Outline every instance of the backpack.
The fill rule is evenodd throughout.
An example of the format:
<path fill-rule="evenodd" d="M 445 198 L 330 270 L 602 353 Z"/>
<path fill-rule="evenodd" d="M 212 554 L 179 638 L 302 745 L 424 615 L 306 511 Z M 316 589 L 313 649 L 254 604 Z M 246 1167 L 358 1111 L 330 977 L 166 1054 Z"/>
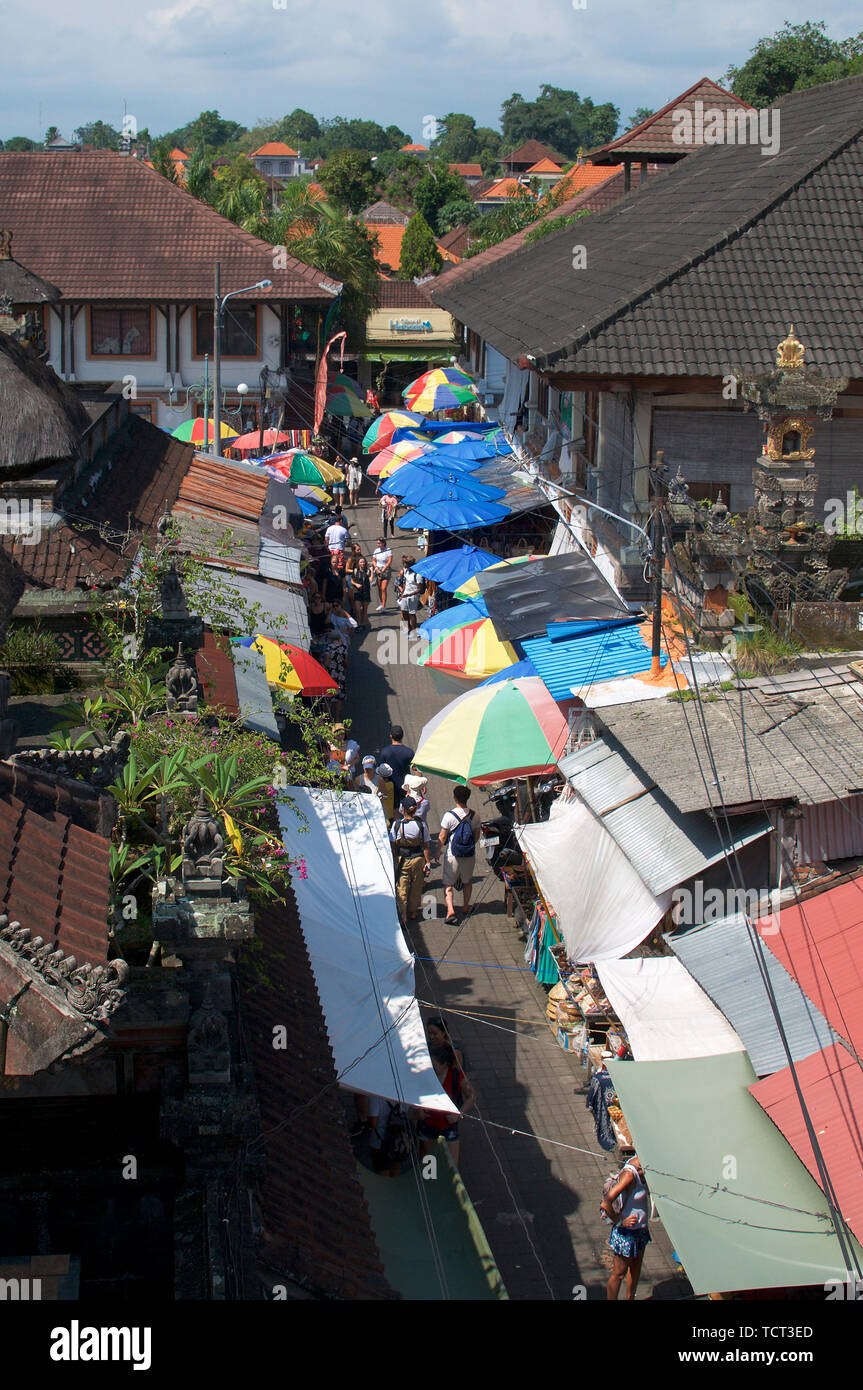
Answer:
<path fill-rule="evenodd" d="M 459 824 L 451 831 L 448 842 L 452 855 L 458 859 L 474 857 L 475 853 L 475 837 L 472 822 L 474 813 L 471 809 L 464 817 L 460 818 Z"/>
<path fill-rule="evenodd" d="M 397 836 L 393 842 L 397 851 L 402 858 L 411 858 L 422 855 L 424 851 L 424 839 L 422 835 L 417 839 L 409 839 L 402 834 L 405 822 L 403 817 L 399 826 Z"/>
<path fill-rule="evenodd" d="M 382 1141 L 382 1155 L 391 1162 L 400 1161 L 409 1157 L 411 1150 L 410 1134 L 411 1130 L 410 1122 L 406 1113 L 399 1104 L 392 1104 L 387 1121 Z"/>
<path fill-rule="evenodd" d="M 604 1201 L 610 1191 L 620 1179 L 620 1172 L 608 1177 L 603 1184 L 601 1201 Z M 623 1209 L 623 1193 L 619 1193 L 611 1202 L 611 1207 L 618 1219 Z M 611 1224 L 616 1224 L 607 1214 L 603 1207 L 600 1205 L 600 1212 L 602 1220 Z"/>

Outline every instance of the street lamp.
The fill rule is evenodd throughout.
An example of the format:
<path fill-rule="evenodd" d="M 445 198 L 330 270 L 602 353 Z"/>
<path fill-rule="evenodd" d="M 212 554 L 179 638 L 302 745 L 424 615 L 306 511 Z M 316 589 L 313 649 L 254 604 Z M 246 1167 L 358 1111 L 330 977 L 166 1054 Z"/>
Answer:
<path fill-rule="evenodd" d="M 256 290 L 267 290 L 272 287 L 272 281 L 268 279 L 262 280 L 251 286 L 231 292 L 222 298 L 220 284 L 220 263 L 215 265 L 213 368 L 214 372 L 213 413 L 213 454 L 219 457 L 221 440 L 220 436 L 221 422 L 220 400 L 221 334 L 224 321 L 225 306 L 230 298 Z"/>

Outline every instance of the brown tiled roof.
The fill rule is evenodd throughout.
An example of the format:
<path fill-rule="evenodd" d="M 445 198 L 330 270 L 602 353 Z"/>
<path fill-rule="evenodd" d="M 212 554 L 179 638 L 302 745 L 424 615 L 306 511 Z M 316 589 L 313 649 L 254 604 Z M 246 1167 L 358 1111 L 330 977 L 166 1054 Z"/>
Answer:
<path fill-rule="evenodd" d="M 6 794 L 0 797 L 0 905 L 11 921 L 18 921 L 35 936 L 39 935 L 79 963 L 104 964 L 107 958 L 107 936 L 110 895 L 109 840 L 77 826 L 68 818 L 56 814 L 50 818 L 41 816 L 16 797 Z"/>
<path fill-rule="evenodd" d="M 139 417 L 131 416 L 123 430 L 113 439 L 107 455 L 112 465 L 102 476 L 86 507 L 70 498 L 60 525 L 43 529 L 39 544 L 29 544 L 8 535 L 0 543 L 29 586 L 67 591 L 115 585 L 125 576 L 136 554 L 142 535 L 153 533 L 157 520 L 173 505 L 193 455 L 191 447 L 176 440 Z"/>
<path fill-rule="evenodd" d="M 381 278 L 378 301 L 378 308 L 393 308 L 434 307 L 427 290 L 424 286 L 418 286 L 412 281 L 390 280 Z"/>
<path fill-rule="evenodd" d="M 14 231 L 16 255 L 31 271 L 57 285 L 68 300 L 212 300 L 214 264 L 219 261 L 224 288 L 244 287 L 266 277 L 272 280 L 274 288 L 245 297 L 332 301 L 331 277 L 290 257 L 285 268 L 274 268 L 272 246 L 247 233 L 140 161 L 108 151 L 83 152 L 75 155 L 40 153 L 0 153 L 0 225 Z"/>
<path fill-rule="evenodd" d="M 463 225 L 453 229 L 439 238 L 439 245 L 454 255 L 461 255 L 469 243 L 469 225 Z"/>
<path fill-rule="evenodd" d="M 688 152 L 687 148 L 675 143 L 672 137 L 674 127 L 673 112 L 682 108 L 694 111 L 695 102 L 699 100 L 706 106 L 724 111 L 730 108 L 747 110 L 751 109 L 748 104 L 705 77 L 695 83 L 692 87 L 629 131 L 589 153 L 587 157 L 595 163 L 616 163 L 628 156 L 679 158 Z"/>
<path fill-rule="evenodd" d="M 257 970 L 244 966 L 242 995 L 268 1162 L 258 1189 L 264 1228 L 261 1261 L 274 1284 L 292 1279 L 329 1297 L 354 1300 L 374 1300 L 394 1297 L 385 1278 L 345 1124 L 343 1105 L 321 1008 L 293 897 L 289 890 L 287 906 L 264 904 L 256 910 L 256 935 L 262 947 Z M 276 1024 L 287 1029 L 287 1046 L 283 1049 L 272 1046 Z"/>
<path fill-rule="evenodd" d="M 448 166 L 449 170 L 458 174 L 464 178 L 473 177 L 482 178 L 482 167 L 480 163 L 450 163 Z"/>
<path fill-rule="evenodd" d="M 549 147 L 535 139 L 531 138 L 509 154 L 501 157 L 501 161 L 504 165 L 517 164 L 532 165 L 543 159 L 550 159 L 559 164 L 566 162 L 562 157 Z"/>
<path fill-rule="evenodd" d="M 361 215 L 363 221 L 367 223 L 390 223 L 398 225 L 406 225 L 410 220 L 410 215 L 383 200 L 378 200 L 363 211 Z"/>
<path fill-rule="evenodd" d="M 297 151 L 283 142 L 277 141 L 267 142 L 250 153 L 249 158 L 253 159 L 257 157 L 297 157 Z"/>

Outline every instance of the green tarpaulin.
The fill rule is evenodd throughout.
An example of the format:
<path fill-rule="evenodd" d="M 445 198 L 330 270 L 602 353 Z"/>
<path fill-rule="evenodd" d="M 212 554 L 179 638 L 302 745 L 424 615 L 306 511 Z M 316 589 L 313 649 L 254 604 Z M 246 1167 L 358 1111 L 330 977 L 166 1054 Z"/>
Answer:
<path fill-rule="evenodd" d="M 683 1061 L 607 1063 L 661 1219 L 696 1294 L 823 1284 L 828 1280 L 848 1278 L 823 1193 L 779 1131 L 775 1128 L 746 1088 L 758 1079 L 745 1052 Z M 848 1232 L 847 1241 L 863 1263 L 863 1250 Z"/>

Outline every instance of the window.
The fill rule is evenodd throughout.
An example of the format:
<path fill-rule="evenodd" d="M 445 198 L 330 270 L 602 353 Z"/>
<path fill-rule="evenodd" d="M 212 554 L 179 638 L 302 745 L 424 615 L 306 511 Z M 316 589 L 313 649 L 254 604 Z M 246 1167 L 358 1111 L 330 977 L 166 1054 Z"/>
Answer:
<path fill-rule="evenodd" d="M 537 394 L 536 409 L 539 414 L 547 418 L 549 413 L 549 386 L 546 380 L 539 378 L 537 384 Z"/>
<path fill-rule="evenodd" d="M 149 308 L 101 307 L 91 309 L 91 355 L 146 357 L 151 356 L 151 312 Z"/>
<path fill-rule="evenodd" d="M 254 358 L 259 356 L 258 335 L 258 313 L 256 305 L 239 303 L 232 301 L 226 306 L 221 337 L 221 353 L 223 357 L 241 357 Z M 213 310 L 208 306 L 199 306 L 196 311 L 195 336 L 195 355 L 199 357 L 213 352 Z"/>

